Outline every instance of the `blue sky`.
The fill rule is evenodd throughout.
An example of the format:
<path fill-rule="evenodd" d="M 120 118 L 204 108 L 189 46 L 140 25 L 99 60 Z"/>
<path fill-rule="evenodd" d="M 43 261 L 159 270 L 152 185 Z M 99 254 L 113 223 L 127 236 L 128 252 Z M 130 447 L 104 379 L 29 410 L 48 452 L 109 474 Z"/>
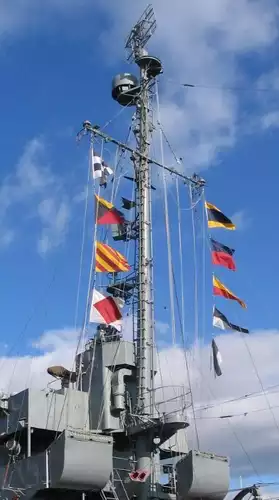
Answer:
<path fill-rule="evenodd" d="M 32 342 L 39 342 L 42 358 L 45 351 L 58 352 L 68 340 L 72 347 L 84 203 L 82 195 L 86 184 L 88 143 L 84 139 L 78 147 L 75 138 L 85 118 L 101 125 L 112 119 L 106 131 L 123 141 L 132 113 L 124 110 L 117 118 L 120 108 L 111 98 L 111 79 L 117 72 L 133 70 L 124 62 L 124 38 L 146 4 L 140 2 L 134 7 L 124 0 L 116 8 L 106 1 L 92 3 L 57 0 L 40 12 L 32 0 L 26 0 L 26 5 L 11 1 L 0 21 L 1 109 L 0 235 L 2 304 L 2 355 L 21 356 L 36 354 L 36 369 L 43 365 Z M 248 304 L 247 312 L 238 305 L 218 298 L 215 302 L 230 320 L 255 332 L 250 344 L 263 383 L 268 386 L 276 383 L 278 342 L 277 281 L 279 270 L 276 254 L 278 243 L 277 218 L 277 186 L 279 178 L 277 160 L 279 114 L 277 110 L 279 93 L 278 50 L 278 23 L 276 2 L 239 0 L 237 4 L 229 0 L 206 2 L 201 0 L 192 5 L 176 0 L 172 9 L 156 0 L 154 5 L 158 21 L 158 30 L 150 46 L 152 51 L 162 59 L 165 70 L 161 80 L 161 119 L 164 129 L 177 155 L 183 157 L 185 173 L 199 171 L 207 181 L 206 198 L 236 220 L 237 231 L 214 231 L 216 239 L 236 249 L 237 273 L 216 268 L 216 275 Z M 240 395 L 255 390 L 259 383 L 245 349 L 240 337 L 226 334 L 220 337 L 226 360 L 223 381 L 214 381 L 211 373 L 213 392 L 218 400 Z M 163 234 L 162 189 L 158 180 L 153 218 L 162 224 L 154 229 L 155 238 L 157 319 L 162 323 L 158 329 L 161 345 L 167 350 L 171 332 L 164 326 L 170 323 L 166 258 L 162 248 Z M 184 271 L 186 298 L 186 329 L 193 340 L 193 257 L 190 212 L 184 211 L 182 217 L 185 266 Z M 199 290 L 200 298 L 205 275 L 205 307 L 199 311 L 200 333 L 208 342 L 212 336 L 211 319 L 211 266 L 208 252 L 203 270 L 201 225 L 197 222 Z M 90 256 L 89 232 L 88 228 L 78 325 L 81 324 L 86 293 L 86 277 Z M 212 88 L 184 89 L 178 82 L 187 82 L 212 87 L 240 87 L 248 90 L 228 91 Z M 254 417 L 250 428 L 263 433 L 269 424 Z M 238 355 L 240 385 L 234 386 L 234 351 Z M 177 226 L 172 222 L 172 233 L 175 263 L 177 267 Z M 173 222 L 176 217 L 176 206 L 170 193 L 170 213 Z M 198 396 L 202 402 L 205 397 L 200 380 L 197 384 Z M 181 187 L 182 206 L 189 206 L 188 198 Z M 235 462 L 245 459 L 231 446 Z M 257 453 L 250 441 L 246 443 L 254 457 Z M 205 430 L 205 446 L 210 444 L 209 431 Z M 122 192 L 128 196 L 130 187 L 126 182 Z M 245 433 L 245 428 L 238 422 L 239 432 Z M 166 148 L 166 161 L 173 161 Z M 256 87 L 267 90 L 253 91 Z M 268 473 L 261 462 L 264 474 Z"/>

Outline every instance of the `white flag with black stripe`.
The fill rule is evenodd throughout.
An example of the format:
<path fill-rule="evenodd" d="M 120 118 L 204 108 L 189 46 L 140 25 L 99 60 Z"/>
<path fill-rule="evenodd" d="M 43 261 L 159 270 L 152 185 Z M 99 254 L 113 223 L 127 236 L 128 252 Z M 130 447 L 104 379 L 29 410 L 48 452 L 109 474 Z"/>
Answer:
<path fill-rule="evenodd" d="M 214 371 L 216 376 L 221 376 L 222 374 L 221 366 L 220 366 L 222 363 L 222 358 L 217 345 L 214 339 L 212 339 L 212 345 L 213 363 Z"/>
<path fill-rule="evenodd" d="M 224 314 L 215 307 L 214 306 L 213 315 L 213 326 L 220 329 L 225 330 L 231 330 L 236 331 L 247 334 L 249 333 L 249 330 L 247 329 L 234 324 L 229 321 L 228 320 Z"/>

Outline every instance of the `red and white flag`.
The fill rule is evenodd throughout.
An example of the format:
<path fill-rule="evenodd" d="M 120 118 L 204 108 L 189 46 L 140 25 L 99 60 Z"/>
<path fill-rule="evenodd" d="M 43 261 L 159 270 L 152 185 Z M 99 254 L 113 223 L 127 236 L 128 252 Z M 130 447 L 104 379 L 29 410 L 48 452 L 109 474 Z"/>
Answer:
<path fill-rule="evenodd" d="M 93 291 L 89 321 L 92 323 L 97 323 L 111 325 L 120 330 L 121 328 L 121 323 L 122 315 L 120 311 L 120 304 L 117 303 L 117 300 L 110 296 L 105 296 L 99 292 L 95 288 Z"/>

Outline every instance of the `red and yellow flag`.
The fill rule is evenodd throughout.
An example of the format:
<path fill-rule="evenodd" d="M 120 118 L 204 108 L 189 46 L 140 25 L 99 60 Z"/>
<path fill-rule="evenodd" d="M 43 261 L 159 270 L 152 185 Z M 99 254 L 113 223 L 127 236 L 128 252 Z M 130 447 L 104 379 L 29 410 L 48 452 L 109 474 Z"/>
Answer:
<path fill-rule="evenodd" d="M 100 242 L 96 242 L 96 264 L 95 268 L 96 272 L 112 272 L 129 271 L 130 269 L 129 264 L 123 255 L 106 244 Z"/>
<path fill-rule="evenodd" d="M 95 205 L 96 221 L 98 225 L 103 224 L 122 224 L 124 221 L 124 217 L 122 213 L 114 207 L 114 205 L 103 198 L 95 194 L 95 199 L 96 201 Z"/>
<path fill-rule="evenodd" d="M 217 296 L 221 296 L 225 298 L 237 301 L 243 308 L 247 308 L 246 304 L 238 297 L 232 292 L 214 276 L 213 277 L 213 294 Z"/>

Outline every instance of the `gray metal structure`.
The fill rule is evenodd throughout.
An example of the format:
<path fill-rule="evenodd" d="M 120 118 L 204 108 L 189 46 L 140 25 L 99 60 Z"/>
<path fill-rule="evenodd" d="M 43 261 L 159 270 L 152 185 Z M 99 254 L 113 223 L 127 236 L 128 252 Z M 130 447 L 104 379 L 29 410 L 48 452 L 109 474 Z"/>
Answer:
<path fill-rule="evenodd" d="M 149 6 L 129 36 L 126 46 L 130 50 L 129 61 L 134 60 L 140 71 L 139 79 L 128 73 L 117 76 L 113 82 L 112 97 L 122 105 L 136 106 L 136 123 L 134 131 L 138 146 L 135 150 L 106 135 L 88 122 L 84 122 L 83 133 L 100 136 L 130 151 L 134 164 L 137 189 L 138 231 L 138 266 L 136 282 L 138 314 L 136 343 L 123 340 L 114 328 L 99 325 L 95 336 L 87 344 L 84 351 L 76 356 L 76 368 L 73 373 L 61 367 L 50 367 L 48 372 L 60 381 L 61 388 L 38 390 L 27 389 L 17 394 L 0 397 L 0 464 L 1 498 L 14 499 L 22 497 L 44 499 L 55 498 L 116 500 L 175 499 L 224 499 L 230 482 L 228 458 L 198 451 L 188 451 L 184 433 L 188 425 L 182 400 L 177 412 L 160 412 L 154 404 L 154 378 L 156 374 L 154 351 L 154 325 L 153 308 L 151 234 L 152 225 L 150 208 L 151 202 L 150 167 L 152 162 L 175 174 L 175 170 L 149 158 L 149 146 L 152 123 L 150 112 L 152 108 L 152 91 L 155 79 L 163 70 L 158 58 L 149 56 L 144 47 L 156 27 L 153 9 Z M 202 186 L 204 181 L 196 177 L 191 179 L 177 172 L 184 182 L 190 182 L 197 187 Z M 167 474 L 169 480 L 162 485 L 162 473 Z M 183 448 L 178 447 L 182 435 Z M 170 447 L 177 439 L 178 445 Z"/>

